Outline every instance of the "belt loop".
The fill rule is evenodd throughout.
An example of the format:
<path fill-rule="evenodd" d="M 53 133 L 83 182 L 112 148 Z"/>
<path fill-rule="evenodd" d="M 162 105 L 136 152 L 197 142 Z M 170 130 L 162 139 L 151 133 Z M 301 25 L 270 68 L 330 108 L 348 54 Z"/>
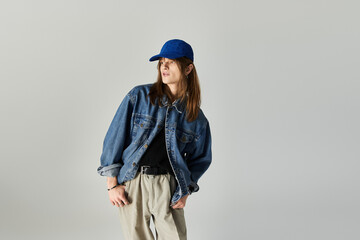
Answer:
<path fill-rule="evenodd" d="M 146 174 L 144 172 L 144 168 L 149 166 L 144 165 L 142 166 L 141 167 L 140 173 L 142 174 Z"/>

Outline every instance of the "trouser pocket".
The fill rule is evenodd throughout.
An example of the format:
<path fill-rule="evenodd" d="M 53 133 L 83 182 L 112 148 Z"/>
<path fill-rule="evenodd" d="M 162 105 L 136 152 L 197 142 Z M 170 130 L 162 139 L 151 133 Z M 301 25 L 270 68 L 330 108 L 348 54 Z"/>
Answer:
<path fill-rule="evenodd" d="M 125 191 L 125 195 L 129 202 L 130 203 L 132 203 L 132 196 L 133 194 L 131 193 L 132 189 L 132 187 L 131 187 L 138 176 L 137 174 L 136 177 L 132 179 L 125 182 L 124 181 L 125 189 L 124 187 Z"/>

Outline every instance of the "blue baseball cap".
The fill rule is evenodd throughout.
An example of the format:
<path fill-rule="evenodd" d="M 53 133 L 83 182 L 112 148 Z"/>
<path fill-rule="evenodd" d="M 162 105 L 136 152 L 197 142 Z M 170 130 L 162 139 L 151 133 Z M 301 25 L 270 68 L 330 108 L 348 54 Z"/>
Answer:
<path fill-rule="evenodd" d="M 150 58 L 149 61 L 154 61 L 159 59 L 162 57 L 171 59 L 175 59 L 181 57 L 186 57 L 194 61 L 193 52 L 192 48 L 189 44 L 182 40 L 178 39 L 171 39 L 173 40 L 168 40 L 163 46 L 159 54 L 156 55 Z"/>

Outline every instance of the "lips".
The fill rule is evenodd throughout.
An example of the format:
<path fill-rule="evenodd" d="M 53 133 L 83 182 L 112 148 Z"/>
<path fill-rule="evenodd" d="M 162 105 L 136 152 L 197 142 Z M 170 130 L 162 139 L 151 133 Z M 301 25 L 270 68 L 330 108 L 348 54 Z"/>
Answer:
<path fill-rule="evenodd" d="M 163 73 L 163 76 L 169 76 L 169 74 L 167 73 Z"/>

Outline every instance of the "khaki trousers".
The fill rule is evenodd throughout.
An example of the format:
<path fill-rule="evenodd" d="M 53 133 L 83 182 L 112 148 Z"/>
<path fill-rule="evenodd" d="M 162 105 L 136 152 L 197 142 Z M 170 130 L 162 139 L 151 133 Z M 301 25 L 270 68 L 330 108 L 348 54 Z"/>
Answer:
<path fill-rule="evenodd" d="M 173 209 L 170 205 L 172 196 L 176 188 L 176 178 L 170 174 L 156 175 L 148 175 L 137 172 L 135 178 L 129 181 L 125 182 L 125 191 L 130 204 L 124 206 L 119 208 L 120 214 L 120 221 L 123 233 L 127 240 L 154 240 L 154 237 L 150 228 L 150 219 L 153 219 L 155 230 L 157 240 L 186 240 L 187 238 L 186 226 L 184 214 L 184 209 Z"/>

